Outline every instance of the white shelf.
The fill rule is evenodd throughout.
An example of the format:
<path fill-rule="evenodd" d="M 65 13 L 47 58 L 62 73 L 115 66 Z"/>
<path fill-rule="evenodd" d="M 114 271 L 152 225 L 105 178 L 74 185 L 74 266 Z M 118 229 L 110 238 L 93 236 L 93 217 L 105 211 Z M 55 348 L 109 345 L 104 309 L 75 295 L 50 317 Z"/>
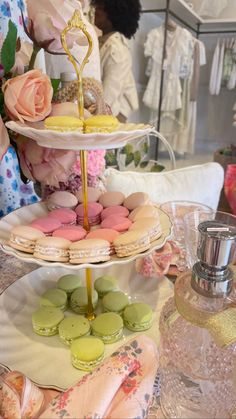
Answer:
<path fill-rule="evenodd" d="M 191 26 L 194 28 L 197 28 L 197 24 L 202 23 L 202 18 L 182 0 L 171 0 L 170 3 L 170 10 L 180 18 L 186 22 Z M 145 12 L 151 11 L 160 10 L 160 9 L 164 11 L 166 8 L 167 3 L 166 0 L 143 0 L 142 3 L 143 6 L 142 9 Z"/>
<path fill-rule="evenodd" d="M 200 33 L 206 31 L 225 31 L 223 30 L 231 31 L 231 30 L 236 32 L 236 21 L 234 17 L 234 19 L 228 18 L 223 18 L 221 19 L 204 19 L 201 25 L 200 29 Z"/>
<path fill-rule="evenodd" d="M 183 0 L 170 0 L 170 11 L 180 18 L 194 29 L 197 30 L 199 23 L 200 25 L 200 33 L 205 31 L 228 30 L 236 31 L 236 19 L 229 18 L 215 19 L 204 19 L 197 14 L 193 9 L 189 7 L 187 3 Z M 145 12 L 154 12 L 160 10 L 166 10 L 167 2 L 166 0 L 142 0 L 142 10 Z"/>

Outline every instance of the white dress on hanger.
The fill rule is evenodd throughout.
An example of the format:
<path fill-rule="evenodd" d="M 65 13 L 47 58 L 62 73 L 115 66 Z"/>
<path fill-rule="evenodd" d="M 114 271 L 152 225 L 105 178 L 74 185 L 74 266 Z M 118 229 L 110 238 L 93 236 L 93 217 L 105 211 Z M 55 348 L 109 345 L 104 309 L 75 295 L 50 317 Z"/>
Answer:
<path fill-rule="evenodd" d="M 218 70 L 220 53 L 220 42 L 218 38 L 218 40 L 214 51 L 211 69 L 209 87 L 209 91 L 211 95 L 215 95 L 217 79 Z"/>
<path fill-rule="evenodd" d="M 175 30 L 167 33 L 167 41 L 166 46 L 167 56 L 164 63 L 165 72 L 164 79 L 163 97 L 161 109 L 167 112 L 173 112 L 182 107 L 182 102 L 181 95 L 182 91 L 180 78 L 184 78 L 189 76 L 191 65 L 191 56 L 190 52 L 192 40 L 192 35 L 187 30 L 177 26 Z M 151 57 L 152 61 L 151 72 L 149 80 L 143 97 L 143 101 L 146 106 L 154 110 L 158 110 L 159 104 L 160 92 L 162 53 L 164 41 L 164 28 L 163 25 L 158 28 L 154 29 L 149 33 L 144 46 L 144 53 L 146 57 Z"/>
<path fill-rule="evenodd" d="M 218 95 L 219 95 L 221 87 L 221 84 L 223 72 L 224 59 L 225 49 L 225 41 L 223 38 L 220 48 L 220 53 L 219 58 L 218 69 L 216 83 L 215 94 Z"/>

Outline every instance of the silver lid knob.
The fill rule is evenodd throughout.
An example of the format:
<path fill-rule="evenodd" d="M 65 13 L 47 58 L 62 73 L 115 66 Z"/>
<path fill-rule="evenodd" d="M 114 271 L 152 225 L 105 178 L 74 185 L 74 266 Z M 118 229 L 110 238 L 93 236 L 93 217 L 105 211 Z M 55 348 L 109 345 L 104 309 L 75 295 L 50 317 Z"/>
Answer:
<path fill-rule="evenodd" d="M 198 245 L 197 254 L 200 261 L 209 266 L 220 268 L 224 268 L 232 262 L 236 255 L 236 227 L 225 224 L 220 221 L 216 220 L 211 220 L 200 223 L 198 227 L 200 234 Z"/>

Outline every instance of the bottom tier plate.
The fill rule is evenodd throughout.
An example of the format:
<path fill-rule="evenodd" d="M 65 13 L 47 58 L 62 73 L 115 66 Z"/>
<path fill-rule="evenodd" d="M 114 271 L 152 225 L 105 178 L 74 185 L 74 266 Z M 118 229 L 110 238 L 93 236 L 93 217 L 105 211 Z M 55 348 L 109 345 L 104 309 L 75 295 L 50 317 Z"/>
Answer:
<path fill-rule="evenodd" d="M 54 287 L 59 277 L 70 272 L 67 268 L 40 268 L 24 276 L 9 286 L 0 296 L 0 364 L 14 370 L 19 370 L 40 386 L 64 390 L 80 379 L 85 373 L 74 368 L 70 362 L 70 349 L 60 341 L 59 336 L 45 337 L 38 336 L 33 332 L 31 322 L 31 314 L 38 308 L 40 295 L 46 290 Z M 128 294 L 132 300 L 145 302 L 151 305 L 154 311 L 154 321 L 152 327 L 145 333 L 159 345 L 159 318 L 161 309 L 164 303 L 173 293 L 173 285 L 165 278 L 159 281 L 155 278 L 145 279 L 135 272 L 134 264 L 132 262 L 122 266 L 114 265 L 108 269 L 93 269 L 93 279 L 104 274 L 114 275 L 119 281 L 119 288 Z M 106 358 L 126 341 L 137 335 L 125 329 L 123 339 L 111 345 L 106 345 L 105 352 Z M 78 270 L 78 274 L 83 278 L 85 277 L 84 270 Z"/>

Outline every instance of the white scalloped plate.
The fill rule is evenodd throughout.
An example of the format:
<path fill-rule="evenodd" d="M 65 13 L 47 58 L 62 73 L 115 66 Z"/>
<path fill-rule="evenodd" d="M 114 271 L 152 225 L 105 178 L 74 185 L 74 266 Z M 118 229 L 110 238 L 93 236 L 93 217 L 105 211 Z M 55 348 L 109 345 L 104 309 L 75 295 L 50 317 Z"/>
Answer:
<path fill-rule="evenodd" d="M 23 123 L 15 121 L 10 121 L 6 123 L 7 127 L 12 130 L 27 137 L 34 139 L 40 146 L 59 149 L 76 150 L 112 149 L 123 147 L 127 142 L 149 134 L 150 134 L 153 129 L 150 125 L 140 124 L 119 124 L 118 129 L 110 133 L 101 133 L 85 134 L 74 131 L 62 132 L 44 129 L 44 122 L 28 123 L 23 124 Z"/>
<path fill-rule="evenodd" d="M 115 255 L 112 255 L 110 260 L 106 262 L 94 263 L 90 263 L 75 265 L 68 263 L 44 261 L 33 257 L 32 255 L 19 251 L 8 246 L 8 241 L 10 236 L 10 232 L 12 228 L 18 225 L 26 225 L 35 219 L 47 215 L 48 212 L 45 203 L 41 202 L 20 208 L 7 215 L 0 220 L 0 247 L 5 253 L 10 254 L 25 262 L 36 263 L 41 266 L 53 267 L 57 266 L 64 267 L 75 270 L 79 268 L 92 267 L 102 268 L 104 266 L 108 267 L 114 264 L 125 264 L 138 258 L 147 255 L 153 251 L 153 250 L 161 248 L 172 234 L 172 224 L 168 215 L 163 211 L 158 208 L 162 230 L 162 234 L 160 238 L 151 243 L 150 249 L 138 255 L 134 255 L 129 257 L 119 258 Z"/>
<path fill-rule="evenodd" d="M 61 342 L 58 335 L 50 337 L 37 336 L 33 331 L 31 323 L 32 313 L 38 308 L 40 295 L 50 288 L 54 288 L 58 279 L 69 271 L 64 268 L 40 268 L 24 276 L 9 286 L 0 296 L 0 364 L 13 370 L 21 371 L 33 381 L 41 386 L 64 390 L 77 382 L 85 373 L 74 368 L 70 362 L 70 349 Z M 141 301 L 150 304 L 154 311 L 154 321 L 152 327 L 144 333 L 159 344 L 159 316 L 164 303 L 173 293 L 173 286 L 166 278 L 159 281 L 155 278 L 145 279 L 136 273 L 132 262 L 121 266 L 116 265 L 102 271 L 97 269 L 93 270 L 93 279 L 105 274 L 113 275 L 117 278 L 120 289 L 130 296 L 132 301 Z M 140 333 L 133 333 L 124 328 L 124 334 L 121 340 L 113 344 L 105 345 L 105 357 L 109 356 L 128 340 L 138 335 Z M 84 272 L 80 270 L 78 273 L 84 281 Z"/>

